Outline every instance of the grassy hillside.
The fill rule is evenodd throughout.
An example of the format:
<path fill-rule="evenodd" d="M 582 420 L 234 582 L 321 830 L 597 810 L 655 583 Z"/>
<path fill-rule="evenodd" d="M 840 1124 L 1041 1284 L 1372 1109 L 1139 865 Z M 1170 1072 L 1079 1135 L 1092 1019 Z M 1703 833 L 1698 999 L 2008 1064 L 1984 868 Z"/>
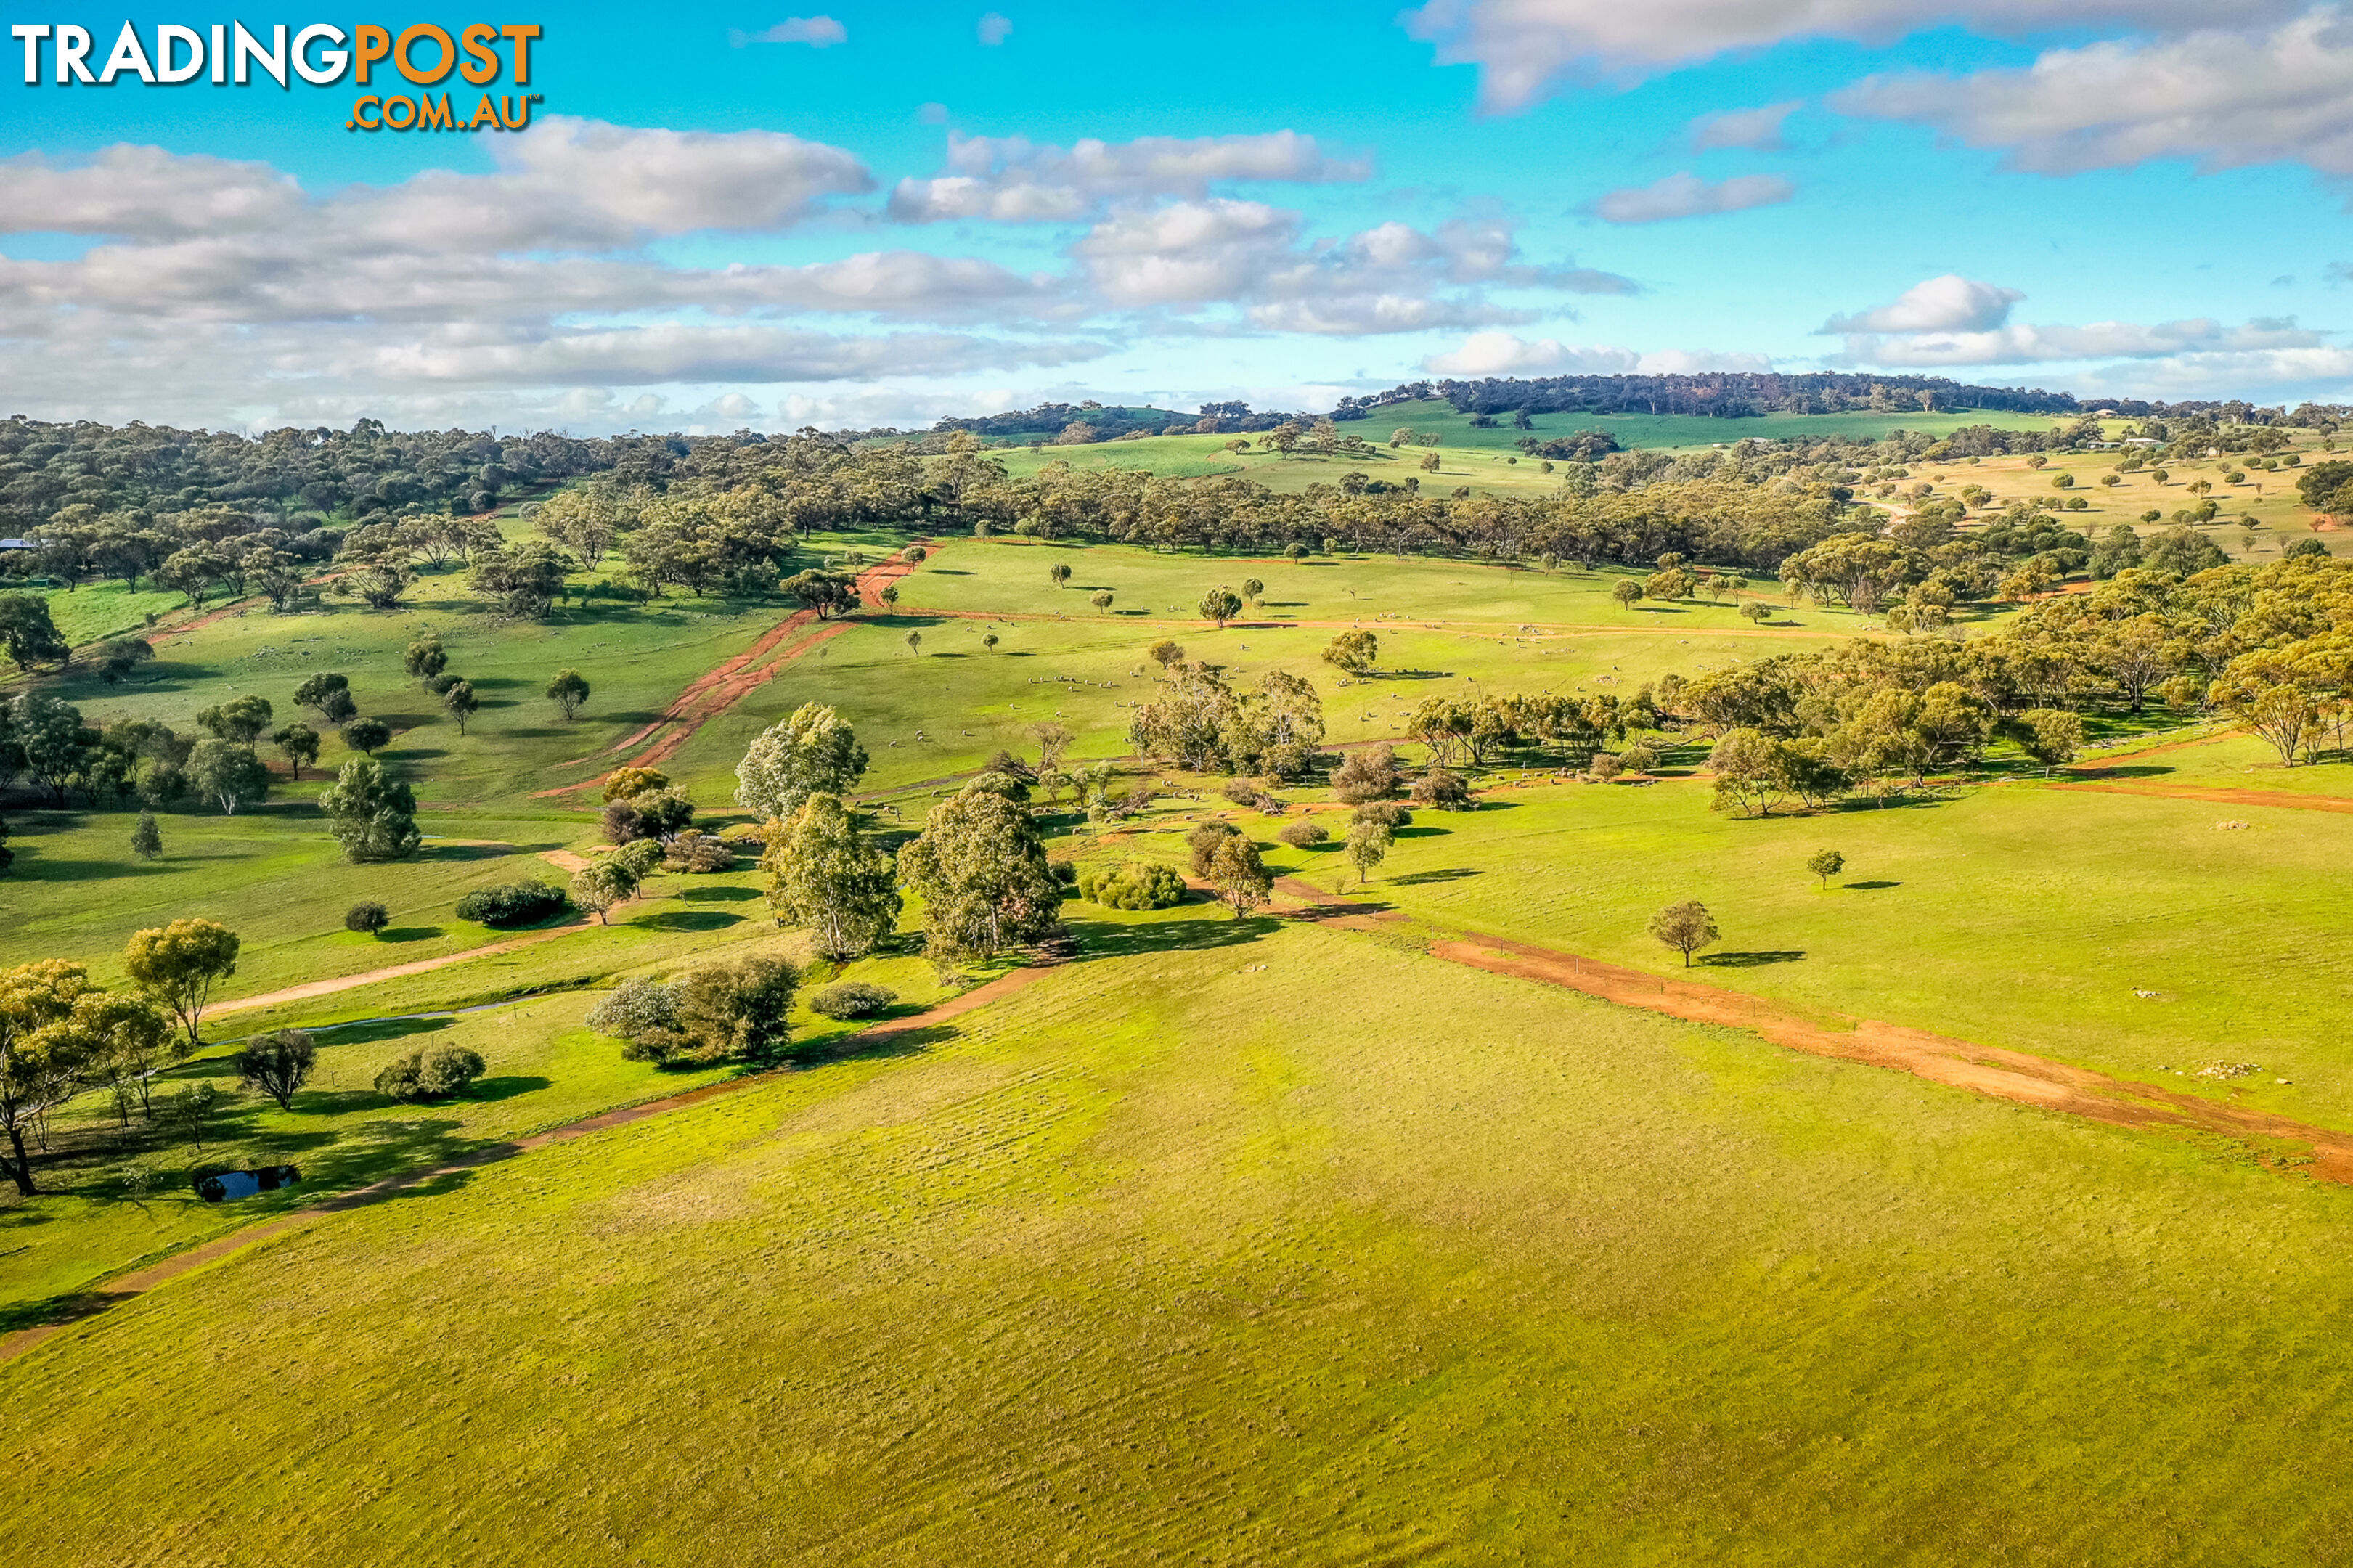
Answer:
<path fill-rule="evenodd" d="M 1607 429 L 1625 447 L 1684 450 L 1746 439 L 1878 438 L 1895 429 L 1941 435 L 1969 426 L 1986 425 L 2003 429 L 2050 429 L 2058 422 L 2046 416 L 1977 410 L 1948 414 L 1896 414 L 1774 415 L 1736 420 L 1697 416 L 1556 412 L 1533 416 L 1529 431 L 1515 430 L 1505 414 L 1495 427 L 1474 428 L 1472 417 L 1440 400 L 1390 405 L 1350 427 L 1385 446 L 1396 427 L 1441 434 L 1446 447 L 1514 452 L 1520 438 L 1552 439 L 1580 430 Z"/>
<path fill-rule="evenodd" d="M 1334 483 L 1345 472 L 1359 471 L 1397 483 L 1410 475 L 1444 491 L 1463 484 L 1494 494 L 1534 496 L 1556 492 L 1560 479 L 1544 473 L 1538 461 L 1519 457 L 1518 440 L 1558 438 L 1580 430 L 1607 429 L 1624 446 L 1675 450 L 1698 449 L 1750 438 L 1878 437 L 1896 429 L 1942 434 L 1973 424 L 2019 429 L 2048 429 L 2054 422 L 2045 416 L 1985 412 L 1957 414 L 1781 416 L 1728 421 L 1691 416 L 1535 415 L 1527 432 L 1513 428 L 1507 418 L 1495 427 L 1473 428 L 1471 417 L 1439 401 L 1397 405 L 1345 427 L 1373 446 L 1372 454 L 1329 459 L 1303 452 L 1286 458 L 1260 449 L 1261 437 L 1252 435 L 1152 437 L 1085 446 L 995 448 L 988 454 L 1016 478 L 1027 477 L 1050 462 L 1068 462 L 1073 468 L 1134 468 L 1169 478 L 1238 474 L 1282 493 L 1297 493 L 1314 482 Z M 1406 427 L 1440 437 L 1440 471 L 1423 474 L 1417 466 L 1430 448 L 1417 445 L 1390 448 L 1393 431 Z M 1238 454 L 1225 449 L 1235 438 L 1251 441 L 1251 449 Z"/>
<path fill-rule="evenodd" d="M 2116 1134 L 1439 964 L 1361 937 L 1179 912 L 1140 930 L 1133 951 L 1063 973 L 908 1053 L 834 1064 L 662 1121 L 539 1152 L 278 1238 L 0 1370 L 19 1422 L 8 1520 L 27 1565 L 190 1560 L 496 1562 L 557 1552 L 569 1563 L 1483 1562 L 1743 1563 L 2235 1560 L 2246 1542 L 2280 1564 L 2328 1561 L 2337 1536 L 2326 1474 L 2347 1453 L 2348 1424 L 2327 1392 L 2352 1368 L 2327 1320 L 2348 1202 L 2151 1137 Z"/>
<path fill-rule="evenodd" d="M 1554 758 L 1503 758 L 1477 811 L 1416 811 L 1345 923 L 1230 915 L 1198 895 L 1160 912 L 1062 905 L 1070 946 L 955 1019 L 875 1039 L 796 1005 L 792 1061 L 682 1110 L 420 1180 L 378 1204 L 314 1215 L 0 1361 L 17 1476 L 0 1517 L 26 1563 L 2321 1563 L 2342 1554 L 2328 1469 L 2353 1442 L 2334 1391 L 2353 1365 L 2332 1316 L 2351 1194 L 2231 1139 L 2080 1121 L 1443 961 L 1446 935 L 1485 932 L 1662 977 L 1685 973 L 1645 926 L 1663 903 L 1702 898 L 1723 930 L 1690 978 L 1802 1016 L 1876 1018 L 2146 1081 L 2263 1116 L 2353 1130 L 2353 1059 L 2341 1046 L 2353 959 L 2333 897 L 2353 826 L 2351 762 L 2283 771 L 2258 743 L 2207 727 L 2043 784 L 2003 739 L 1981 784 L 1754 821 L 1715 813 L 1688 735 L 1645 784 L 1572 783 Z M 396 866 L 348 866 L 299 779 L 232 817 L 193 802 L 163 815 L 164 857 L 139 862 L 116 803 L 11 810 L 0 963 L 72 956 L 111 980 L 130 931 L 192 913 L 236 925 L 246 943 L 203 1052 L 152 1086 L 225 1092 L 201 1148 L 161 1121 L 123 1132 L 95 1089 L 49 1118 L 43 1194 L 0 1198 L 0 1332 L 74 1320 L 111 1281 L 337 1192 L 737 1074 L 630 1063 L 585 1019 L 608 985 L 752 952 L 808 957 L 771 919 L 758 870 L 658 875 L 611 920 L 506 933 L 456 918 L 468 889 L 569 868 L 599 841 L 593 781 L 655 743 L 710 821 L 733 819 L 733 771 L 751 738 L 808 700 L 837 705 L 873 759 L 860 787 L 892 838 L 1002 747 L 1033 754 L 1041 721 L 1074 730 L 1073 760 L 1121 758 L 1164 637 L 1248 688 L 1276 668 L 1313 681 L 1333 743 L 1398 737 L 1424 697 L 1609 691 L 1884 630 L 1753 584 L 1763 626 L 1727 600 L 1618 605 L 1620 574 L 1336 553 L 1302 562 L 955 535 L 898 592 L 663 728 L 681 696 L 786 624 L 793 605 L 686 597 L 503 622 L 446 572 L 399 611 L 232 612 L 168 634 L 139 680 L 111 691 L 83 668 L 31 678 L 102 722 L 265 694 L 286 720 L 303 675 L 335 668 L 397 732 L 384 759 L 424 797 L 425 850 Z M 1287 847 L 1279 828 L 1347 821 L 1322 783 L 1286 786 L 1278 816 L 1228 804 L 1219 777 L 1129 762 L 1157 799 L 1118 823 L 1049 807 L 1038 818 L 1057 859 L 1186 861 L 1187 830 L 1218 814 L 1312 887 L 1340 887 L 1338 850 Z M 2308 521 L 2284 499 L 2293 475 L 2208 466 L 2226 549 L 2262 556 Z M 237 1037 L 297 1025 L 320 1030 L 321 1069 L 287 1111 L 236 1083 Z M 912 908 L 898 940 L 842 973 L 892 988 L 902 1019 L 1014 963 L 943 973 L 919 952 Z M 392 1056 L 449 1040 L 484 1055 L 485 1080 L 442 1104 L 393 1105 L 372 1084 Z M 400 668 L 401 648 L 429 628 L 490 701 L 464 733 Z M 2189 503 L 2189 468 L 2105 488 L 2078 461 L 2087 528 Z M 284 1161 L 306 1171 L 297 1191 L 216 1207 L 195 1200 L 191 1172 Z M 2055 497 L 2052 474 L 1996 461 L 1924 467 L 1903 482 Z M 1336 629 L 1378 634 L 1377 673 L 1349 679 L 1319 657 Z M 1199 618 L 1203 592 L 1259 579 L 1258 603 L 1222 630 Z M 1542 479 L 1493 447 L 1447 447 L 1447 469 Z M 538 693 L 566 665 L 596 689 L 574 723 Z M 2175 721 L 2116 709 L 2090 722 L 2109 742 Z M 1293 486 L 1329 468 L 1250 457 L 1246 471 Z M 392 908 L 381 939 L 340 929 L 360 898 Z M 900 540 L 847 534 L 807 541 L 808 559 Z M 1803 865 L 1825 847 L 1847 858 L 1827 889 Z"/>

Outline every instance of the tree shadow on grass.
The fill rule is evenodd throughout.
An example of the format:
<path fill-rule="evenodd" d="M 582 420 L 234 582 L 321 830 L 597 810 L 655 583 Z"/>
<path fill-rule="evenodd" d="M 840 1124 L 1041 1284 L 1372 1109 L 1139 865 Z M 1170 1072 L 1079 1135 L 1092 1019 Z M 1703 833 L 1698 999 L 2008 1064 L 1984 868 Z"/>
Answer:
<path fill-rule="evenodd" d="M 1128 956 L 1145 953 L 1195 951 L 1239 945 L 1261 939 L 1278 929 L 1280 922 L 1271 916 L 1262 915 L 1234 921 L 1220 906 L 1202 905 L 1200 917 L 1129 924 L 1080 920 L 1065 922 L 1085 959 Z"/>
<path fill-rule="evenodd" d="M 1777 950 L 1710 953 L 1695 959 L 1696 966 L 1743 969 L 1800 961 L 1807 955 L 1803 950 Z"/>
<path fill-rule="evenodd" d="M 536 1075 L 512 1075 L 477 1079 L 460 1098 L 462 1101 L 471 1103 L 494 1103 L 552 1087 L 553 1079 Z"/>
<path fill-rule="evenodd" d="M 0 1307 L 0 1335 L 26 1329 L 69 1324 L 91 1317 L 132 1298 L 132 1293 L 97 1289 L 66 1293 L 44 1299 L 23 1300 Z"/>
<path fill-rule="evenodd" d="M 1389 878 L 1392 885 L 1417 886 L 1454 881 L 1480 875 L 1478 870 L 1464 867 L 1419 872 Z"/>
<path fill-rule="evenodd" d="M 385 928 L 376 933 L 375 940 L 380 942 L 398 944 L 436 938 L 446 934 L 444 928 L 434 926 Z"/>
<path fill-rule="evenodd" d="M 683 901 L 703 903 L 752 901 L 763 896 L 758 889 L 728 885 L 683 889 L 676 896 Z"/>
<path fill-rule="evenodd" d="M 958 1037 L 958 1026 L 947 1022 L 914 1028 L 893 1027 L 886 1017 L 875 1027 L 833 1035 L 792 1053 L 786 1065 L 791 1069 L 806 1069 L 850 1059 L 877 1060 L 916 1056 Z"/>
<path fill-rule="evenodd" d="M 2174 767 L 2159 764 L 2119 764 L 2111 766 L 2085 765 L 2067 770 L 2060 776 L 2093 779 L 2146 778 L 2169 775 L 2179 771 Z"/>
<path fill-rule="evenodd" d="M 157 862 L 58 859 L 37 853 L 27 858 L 21 851 L 26 841 L 19 838 L 19 858 L 13 869 L 14 879 L 26 881 L 78 882 L 170 873 L 174 868 L 170 854 Z"/>
<path fill-rule="evenodd" d="M 1898 880 L 1875 879 L 1852 881 L 1841 885 L 1845 889 L 1856 890 L 1872 890 L 1895 888 L 1904 885 Z"/>
<path fill-rule="evenodd" d="M 309 1032 L 330 1047 L 377 1042 L 445 1031 L 453 1026 L 457 1019 L 448 1015 L 385 1018 L 324 1026 Z"/>
<path fill-rule="evenodd" d="M 745 917 L 733 912 L 712 910 L 670 910 L 636 917 L 623 923 L 636 929 L 664 931 L 705 931 L 718 930 L 742 922 Z"/>

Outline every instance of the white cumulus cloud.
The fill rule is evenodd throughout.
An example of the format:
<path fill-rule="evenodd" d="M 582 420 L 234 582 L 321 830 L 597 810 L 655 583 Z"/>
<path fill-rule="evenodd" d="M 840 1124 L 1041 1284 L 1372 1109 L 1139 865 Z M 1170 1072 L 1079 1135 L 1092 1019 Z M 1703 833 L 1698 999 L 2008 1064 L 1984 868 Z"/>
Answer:
<path fill-rule="evenodd" d="M 1637 225 L 1736 212 L 1789 201 L 1795 194 L 1795 185 L 1784 176 L 1769 174 L 1740 175 L 1712 183 L 1686 171 L 1667 176 L 1651 185 L 1616 189 L 1593 201 L 1588 210 L 1605 221 L 1623 225 Z"/>
<path fill-rule="evenodd" d="M 888 211 L 899 221 L 916 223 L 974 219 L 1010 223 L 1080 221 L 1112 203 L 1163 196 L 1203 199 L 1215 184 L 1249 181 L 1303 184 L 1363 181 L 1372 174 L 1369 159 L 1330 155 L 1310 136 L 1284 131 L 1271 133 L 1195 138 L 1147 137 L 1117 143 L 1084 138 L 1069 148 L 1032 143 L 1024 138 L 949 136 L 945 173 L 931 179 L 903 179 L 892 192 Z"/>
<path fill-rule="evenodd" d="M 1802 100 L 1789 100 L 1752 109 L 1717 112 L 1693 121 L 1688 132 L 1692 148 L 1699 152 L 1732 148 L 1769 151 L 1784 148 L 1784 123 L 1789 115 L 1802 106 Z"/>
<path fill-rule="evenodd" d="M 820 16 L 813 17 L 791 17 L 756 33 L 731 29 L 729 36 L 731 47 L 739 48 L 760 44 L 799 44 L 820 49 L 847 42 L 848 35 L 844 24 L 829 16 Z"/>
<path fill-rule="evenodd" d="M 2026 297 L 2019 290 L 1947 274 L 1915 284 L 1891 304 L 1847 315 L 1833 316 L 1820 331 L 1833 333 L 1880 332 L 1973 332 L 1997 328 L 2006 321 L 2010 307 Z"/>
<path fill-rule="evenodd" d="M 1509 332 L 1492 331 L 1470 334 L 1455 349 L 1426 357 L 1421 367 L 1433 374 L 1473 378 L 1572 374 L 1695 374 L 1724 372 L 1765 373 L 1773 369 L 1771 359 L 1760 354 L 1695 350 L 1640 352 L 1629 348 L 1605 345 L 1568 345 L 1550 337 L 1530 341 Z"/>
<path fill-rule="evenodd" d="M 2177 31 L 2212 25 L 2217 8 L 2210 0 L 1646 0 L 1641 4 L 1606 4 L 1599 0 L 1429 0 L 1402 18 L 1412 36 L 1435 43 L 1440 63 L 1473 63 L 1481 68 L 1481 102 L 1492 111 L 1516 111 L 1567 86 L 1602 80 L 1630 81 L 1729 53 L 1761 49 L 1795 38 L 1827 37 L 1880 46 L 1914 33 L 1956 24 L 2006 37 L 2064 28 Z M 2266 24 L 2298 13 L 2301 0 L 2231 0 L 2231 17 L 2243 26 Z"/>
<path fill-rule="evenodd" d="M 1852 115 L 1924 123 L 1972 146 L 2003 149 L 2013 167 L 2055 175 L 2178 158 L 2209 170 L 2274 162 L 2297 162 L 2331 176 L 2353 174 L 2353 20 L 2336 5 L 2321 5 L 2271 30 L 2244 30 L 2261 8 L 2232 6 L 2237 29 L 2206 29 L 2178 37 L 2107 41 L 2044 52 L 2029 66 L 1956 75 L 1914 73 L 1871 78 L 1832 97 L 1832 107 Z"/>

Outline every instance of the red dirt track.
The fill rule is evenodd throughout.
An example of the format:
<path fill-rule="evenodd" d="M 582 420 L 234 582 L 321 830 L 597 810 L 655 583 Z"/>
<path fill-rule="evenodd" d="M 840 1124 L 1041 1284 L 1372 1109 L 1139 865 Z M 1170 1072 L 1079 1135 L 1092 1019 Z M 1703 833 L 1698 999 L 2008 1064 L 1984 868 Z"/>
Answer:
<path fill-rule="evenodd" d="M 1877 1021 L 1858 1020 L 1851 1030 L 1825 1026 L 1769 1000 L 1492 936 L 1467 935 L 1431 942 L 1431 955 L 1488 972 L 1547 984 L 1687 1021 L 1749 1029 L 1778 1045 L 1813 1055 L 1902 1071 L 1936 1083 L 2118 1126 L 2218 1134 L 2245 1145 L 2268 1165 L 2353 1185 L 2353 1134 L 2313 1126 L 2183 1091 L 2117 1078 L 2066 1063 Z M 1304 918 L 1361 928 L 1403 917 L 1356 909 L 1297 879 L 1284 878 L 1276 886 L 1308 907 L 1295 912 Z"/>
<path fill-rule="evenodd" d="M 785 667 L 813 647 L 849 629 L 850 622 L 821 622 L 814 610 L 804 609 L 788 616 L 760 637 L 751 647 L 688 685 L 658 719 L 609 749 L 612 753 L 628 752 L 659 734 L 661 738 L 638 755 L 611 766 L 656 767 L 680 752 L 705 722 L 728 710 L 776 678 Z M 884 607 L 879 592 L 887 584 L 911 573 L 914 567 L 895 559 L 861 571 L 857 579 L 861 606 L 871 610 Z M 533 798 L 555 798 L 597 786 L 605 775 L 602 772 L 577 784 L 535 792 Z M 915 542 L 934 553 L 939 546 L 925 539 Z"/>

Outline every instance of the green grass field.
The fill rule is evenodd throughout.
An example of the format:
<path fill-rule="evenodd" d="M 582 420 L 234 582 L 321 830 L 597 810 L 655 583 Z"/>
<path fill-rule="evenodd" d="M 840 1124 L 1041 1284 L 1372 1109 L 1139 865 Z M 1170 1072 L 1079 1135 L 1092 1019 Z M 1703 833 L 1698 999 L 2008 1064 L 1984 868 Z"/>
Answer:
<path fill-rule="evenodd" d="M 1512 792 L 1472 813 L 1419 813 L 1364 895 L 1447 928 L 1487 932 L 1665 973 L 1681 963 L 1644 931 L 1651 911 L 1685 897 L 1705 901 L 1725 935 L 1690 976 L 1813 1012 L 1881 1019 L 2200 1091 L 2303 1121 L 2353 1125 L 2353 1055 L 2316 1022 L 2346 1010 L 2353 950 L 2337 913 L 2330 869 L 2353 850 L 2353 818 L 2331 814 L 2000 784 L 1879 810 L 1866 800 L 1831 813 L 1751 819 L 1711 814 L 1704 780 L 1640 787 L 1569 785 Z M 1335 888 L 1344 869 L 1334 853 L 1282 852 L 1314 882 Z M 2213 1058 L 2258 1062 L 2263 1072 L 2216 1085 L 2188 1076 Z M 1817 848 L 1840 849 L 1846 867 L 1825 891 L 1803 867 Z"/>
<path fill-rule="evenodd" d="M 2348 1437 L 2333 1390 L 2349 1368 L 2330 1319 L 2348 1201 L 2156 1137 L 2121 1134 L 1449 967 L 1354 936 L 1176 911 L 1137 931 L 1138 950 L 1073 968 L 907 1053 L 839 1062 L 665 1120 L 529 1155 L 304 1228 L 116 1311 L 0 1372 L 17 1409 L 17 1556 L 29 1564 L 184 1560 L 652 1563 L 1234 1562 L 2327 1563 L 2342 1545 L 2329 1475 Z"/>
<path fill-rule="evenodd" d="M 2020 773 L 1920 800 L 1750 821 L 1713 814 L 1686 750 L 1650 785 L 1530 781 L 1465 814 L 1420 813 L 1357 900 L 1410 918 L 1360 931 L 1229 914 L 1197 899 L 1153 914 L 1065 905 L 1075 956 L 960 1020 L 874 1042 L 798 1008 L 793 1064 L 691 1109 L 415 1184 L 380 1204 L 311 1218 L 0 1362 L 19 1478 L 0 1514 L 26 1563 L 2325 1563 L 2343 1556 L 2344 1515 L 2327 1479 L 2353 1434 L 2334 1394 L 2353 1367 L 2333 1317 L 2352 1194 L 2263 1166 L 2234 1143 L 2102 1126 L 1440 962 L 1431 933 L 1480 931 L 1681 976 L 1643 923 L 1666 901 L 1704 898 L 1724 934 L 1690 977 L 1810 1014 L 1880 1019 L 2144 1079 L 2306 1122 L 2353 1129 L 2353 951 L 2334 897 L 2353 816 L 2042 784 Z M 111 692 L 81 670 L 35 679 L 90 715 L 167 718 L 258 689 L 287 717 L 302 675 L 332 668 L 399 731 L 385 761 L 420 789 L 427 849 L 396 867 L 347 866 L 298 781 L 247 813 L 167 812 L 162 860 L 136 862 L 121 810 L 15 809 L 0 963 L 74 956 L 111 979 L 129 932 L 186 913 L 224 919 L 246 939 L 232 999 L 457 953 L 507 937 L 454 916 L 468 888 L 558 869 L 597 839 L 592 780 L 686 687 L 773 628 L 792 606 L 688 599 L 501 623 L 443 574 L 402 612 L 238 613 L 168 637 L 141 681 Z M 1119 758 L 1162 637 L 1249 685 L 1278 668 L 1314 681 L 1333 742 L 1396 737 L 1419 700 L 1508 690 L 1615 690 L 1868 632 L 1860 617 L 1803 605 L 1757 629 L 1724 603 L 1620 610 L 1612 574 L 1354 555 L 1292 562 L 954 537 L 904 581 L 893 613 L 861 616 L 706 723 L 667 766 L 723 822 L 749 739 L 807 700 L 839 706 L 874 759 L 862 787 L 897 827 L 1045 720 L 1076 730 L 1075 758 Z M 336 1191 L 728 1075 L 630 1064 L 581 1022 L 606 985 L 750 950 L 788 952 L 748 861 L 728 874 L 659 876 L 606 927 L 214 1019 L 206 1053 L 159 1079 L 231 1090 L 208 1146 L 101 1136 L 115 1110 L 93 1091 L 53 1117 L 44 1195 L 0 1199 L 0 1331 L 56 1321 L 112 1277 Z M 1161 770 L 1162 800 L 1116 836 L 1068 812 L 1045 819 L 1058 858 L 1182 858 L 1184 829 L 1213 810 L 1246 825 L 1276 867 L 1335 888 L 1337 854 L 1287 849 L 1205 779 Z M 2082 765 L 2078 782 L 2353 798 L 2347 763 L 2284 770 L 2259 742 L 2232 735 Z M 234 1084 L 234 1040 L 280 1026 L 321 1028 L 323 1065 L 288 1113 Z M 397 1107 L 369 1087 L 390 1056 L 448 1039 L 482 1051 L 486 1081 L 445 1105 Z M 429 626 L 493 702 L 463 736 L 399 670 L 400 648 Z M 189 1171 L 286 1160 L 307 1173 L 296 1194 L 211 1207 L 187 1191 Z M 905 942 L 849 970 L 897 991 L 904 1017 L 995 972 L 944 978 Z M 1381 673 L 1345 682 L 1320 650 L 1345 626 L 1379 632 Z M 1198 600 L 1253 576 L 1266 590 L 1243 624 L 1208 627 Z M 562 664 L 596 689 L 571 725 L 536 693 Z M 340 930 L 359 898 L 392 906 L 383 940 Z M 1989 462 L 1932 478 L 2025 486 L 2032 475 Z M 2182 1076 L 2214 1059 L 2263 1065 L 2224 1083 Z M 161 1174 L 143 1207 L 124 1195 L 130 1161 Z M 1847 857 L 1828 889 L 1802 864 L 1822 847 Z"/>

